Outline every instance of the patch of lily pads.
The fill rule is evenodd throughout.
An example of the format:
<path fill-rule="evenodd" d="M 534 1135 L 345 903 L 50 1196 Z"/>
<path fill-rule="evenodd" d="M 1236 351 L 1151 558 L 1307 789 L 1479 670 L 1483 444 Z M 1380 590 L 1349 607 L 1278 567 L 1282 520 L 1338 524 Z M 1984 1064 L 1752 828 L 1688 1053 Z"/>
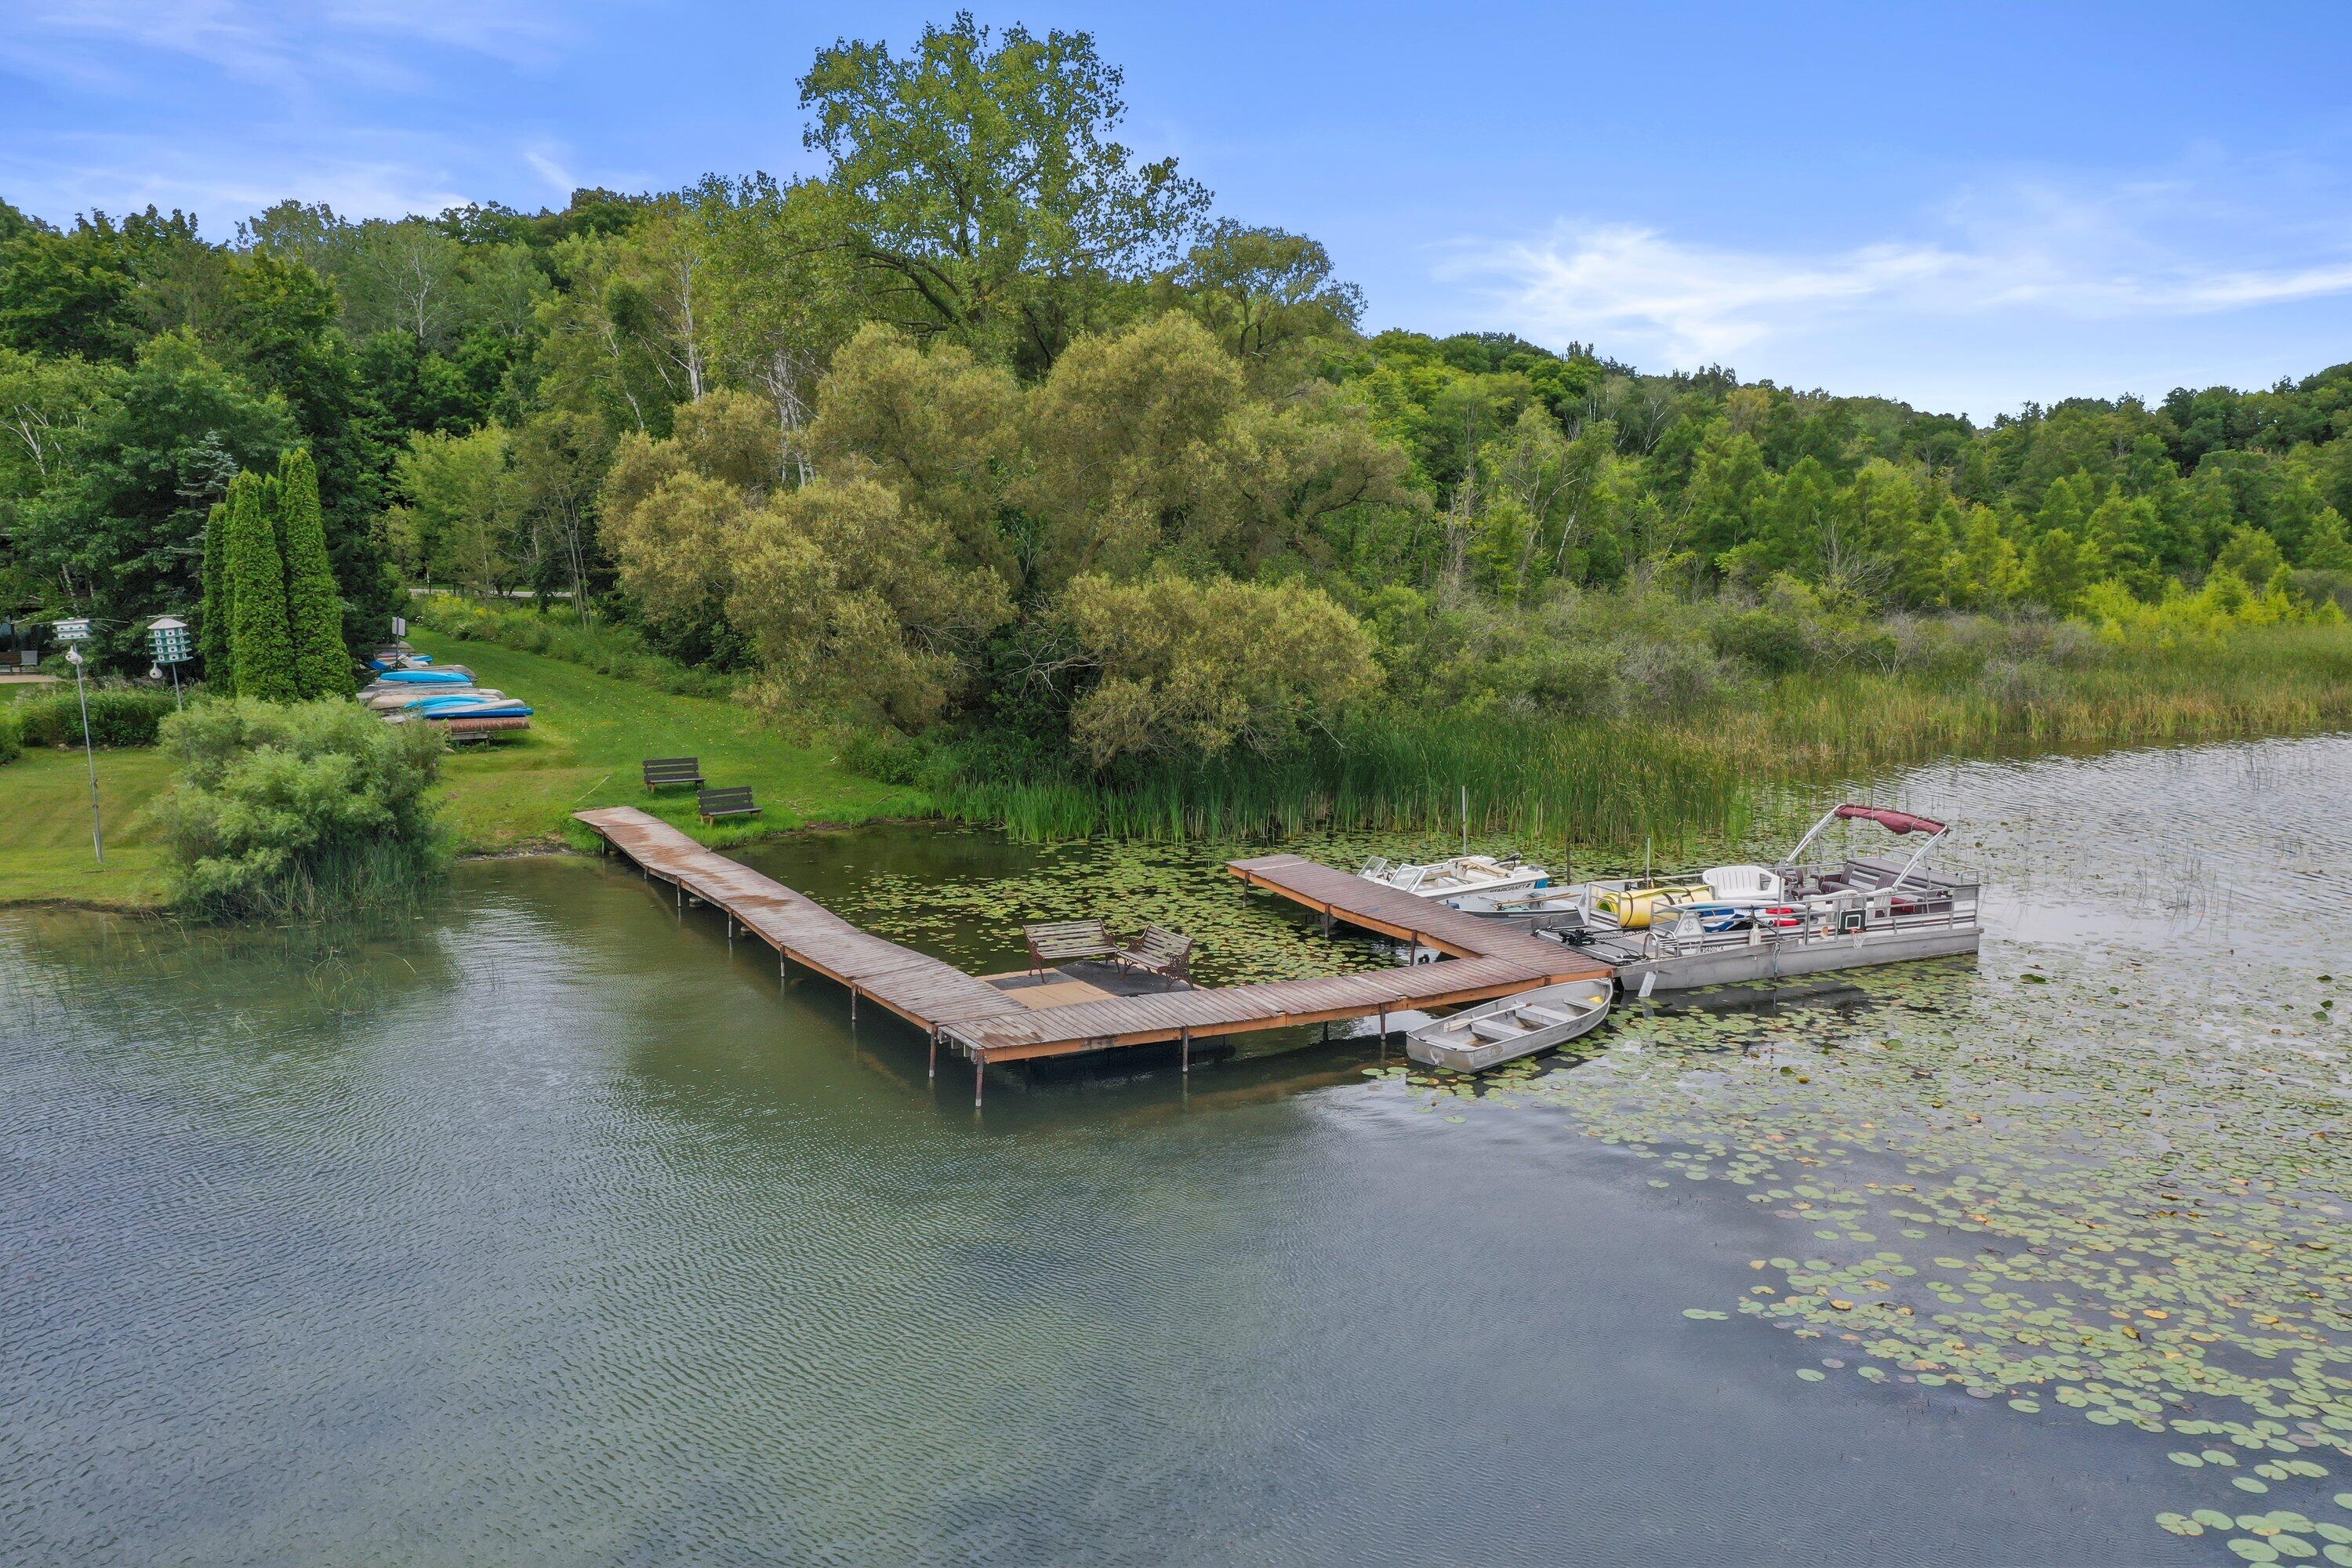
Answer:
<path fill-rule="evenodd" d="M 2175 1535 L 2214 1535 L 2244 1562 L 2352 1561 L 2352 1492 L 2310 1505 L 2326 1520 L 2266 1505 L 2352 1473 L 2352 1063 L 2329 1027 L 2284 1022 L 2267 994 L 2279 979 L 2180 971 L 2131 949 L 2068 949 L 1855 974 L 1856 1005 L 1744 1011 L 1630 1004 L 1574 1058 L 1520 1064 L 1476 1083 L 1392 1066 L 1373 1076 L 1427 1107 L 1556 1106 L 1584 1135 L 1664 1170 L 1650 1186 L 1731 1193 L 1789 1226 L 1786 1253 L 1751 1260 L 1758 1280 L 1733 1307 L 1738 1316 L 1838 1350 L 1832 1366 L 1870 1384 L 1905 1385 L 2149 1435 L 2184 1475 L 2208 1476 L 2231 1503 L 2157 1517 Z M 1702 1326 L 1729 1315 L 1694 1307 L 1683 1316 Z M 1796 1376 L 1822 1383 L 1833 1373 L 1806 1365 Z"/>

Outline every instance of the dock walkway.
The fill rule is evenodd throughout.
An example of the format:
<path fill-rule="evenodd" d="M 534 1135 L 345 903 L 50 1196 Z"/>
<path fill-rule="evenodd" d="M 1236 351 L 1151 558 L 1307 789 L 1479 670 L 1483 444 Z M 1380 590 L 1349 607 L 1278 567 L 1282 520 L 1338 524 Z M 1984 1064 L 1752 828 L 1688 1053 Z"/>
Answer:
<path fill-rule="evenodd" d="M 1235 875 L 1315 909 L 1326 919 L 1363 927 L 1452 955 L 1443 961 L 1370 973 L 1032 1005 L 945 962 L 865 931 L 791 889 L 698 843 L 683 832 L 635 807 L 581 811 L 574 816 L 646 872 L 712 906 L 793 962 L 849 987 L 853 999 L 877 1003 L 974 1062 L 976 1095 L 987 1064 L 1171 1041 L 1189 1045 L 1196 1037 L 1377 1016 L 1391 1011 L 1479 1002 L 1549 984 L 1606 976 L 1611 968 L 1568 950 L 1287 854 L 1232 863 Z"/>

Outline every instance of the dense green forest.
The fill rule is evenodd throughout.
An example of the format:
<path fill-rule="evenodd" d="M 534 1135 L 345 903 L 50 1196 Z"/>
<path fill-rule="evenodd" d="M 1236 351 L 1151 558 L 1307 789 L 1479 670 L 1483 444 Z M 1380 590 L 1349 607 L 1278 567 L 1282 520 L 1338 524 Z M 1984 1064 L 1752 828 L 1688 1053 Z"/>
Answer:
<path fill-rule="evenodd" d="M 143 670 L 143 617 L 201 615 L 206 520 L 237 479 L 309 452 L 347 643 L 364 649 L 421 586 L 509 600 L 726 679 L 778 721 L 854 733 L 871 765 L 929 777 L 1113 784 L 1277 762 L 1328 780 L 1397 725 L 1536 726 L 1698 716 L 1792 679 L 1930 675 L 2016 707 L 2065 684 L 2047 672 L 2216 645 L 2274 624 L 2338 619 L 2352 589 L 2352 364 L 2260 391 L 2175 389 L 2159 401 L 2074 399 L 1977 424 L 1887 400 L 1745 382 L 1727 368 L 1648 374 L 1585 345 L 1359 330 L 1365 302 L 1313 238 L 1224 216 L 1195 179 L 1120 142 L 1120 77 L 1083 34 L 981 29 L 965 17 L 900 51 L 853 41 L 822 51 L 799 86 L 814 177 L 711 177 L 675 193 L 578 192 L 560 213 L 482 206 L 362 222 L 289 199 L 208 241 L 189 214 L 86 215 L 53 225 L 0 203 L 0 596 L 18 621 L 89 615 L 113 668 Z M 1447 774 L 1421 735 L 1398 766 Z"/>

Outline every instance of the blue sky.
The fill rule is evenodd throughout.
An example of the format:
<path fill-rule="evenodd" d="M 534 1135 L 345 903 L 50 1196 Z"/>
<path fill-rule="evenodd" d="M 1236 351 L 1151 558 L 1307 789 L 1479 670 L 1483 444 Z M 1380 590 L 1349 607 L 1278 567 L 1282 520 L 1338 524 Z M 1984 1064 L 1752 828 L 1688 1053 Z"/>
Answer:
<path fill-rule="evenodd" d="M 981 5 L 982 21 L 1087 28 L 1127 74 L 1128 143 L 1150 157 L 1173 152 L 1234 216 L 1315 234 L 1369 295 L 1370 326 L 1509 330 L 1553 346 L 1577 338 L 1650 369 L 1722 363 L 1790 384 L 1880 394 L 1984 417 L 2034 399 L 2274 381 L 2352 357 L 2352 7 L 1697 5 L 1278 6 L 1217 3 L 1183 6 Z M 842 34 L 905 43 L 940 8 L 473 0 L 15 0 L 0 34 L 0 195 L 54 221 L 88 207 L 192 206 L 212 234 L 289 194 L 361 216 L 431 209 L 465 199 L 559 205 L 572 184 L 671 187 L 706 172 L 804 171 L 795 81 L 816 47 Z"/>

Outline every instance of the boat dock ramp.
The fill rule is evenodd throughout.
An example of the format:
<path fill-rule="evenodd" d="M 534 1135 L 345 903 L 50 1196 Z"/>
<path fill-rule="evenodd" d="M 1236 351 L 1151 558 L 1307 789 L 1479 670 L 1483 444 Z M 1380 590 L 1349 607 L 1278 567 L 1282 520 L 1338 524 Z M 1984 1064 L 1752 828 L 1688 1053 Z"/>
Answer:
<path fill-rule="evenodd" d="M 878 1005 L 929 1037 L 933 1076 L 941 1045 L 973 1062 L 975 1104 L 982 1099 L 988 1065 L 1177 1041 L 1186 1071 L 1194 1038 L 1377 1017 L 1385 1039 L 1389 1014 L 1487 1000 L 1565 981 L 1609 977 L 1612 967 L 1568 948 L 1287 854 L 1232 862 L 1236 877 L 1314 909 L 1324 920 L 1370 930 L 1446 956 L 1378 972 L 1220 987 L 1192 986 L 1126 996 L 1080 981 L 1024 986 L 1017 977 L 985 978 L 858 928 L 793 889 L 698 843 L 680 830 L 635 807 L 576 812 L 575 816 L 650 879 L 673 884 L 681 905 L 688 897 L 723 910 L 731 937 L 737 926 L 776 950 L 782 977 L 796 964 L 848 988 L 853 1019 L 861 1001 Z"/>

